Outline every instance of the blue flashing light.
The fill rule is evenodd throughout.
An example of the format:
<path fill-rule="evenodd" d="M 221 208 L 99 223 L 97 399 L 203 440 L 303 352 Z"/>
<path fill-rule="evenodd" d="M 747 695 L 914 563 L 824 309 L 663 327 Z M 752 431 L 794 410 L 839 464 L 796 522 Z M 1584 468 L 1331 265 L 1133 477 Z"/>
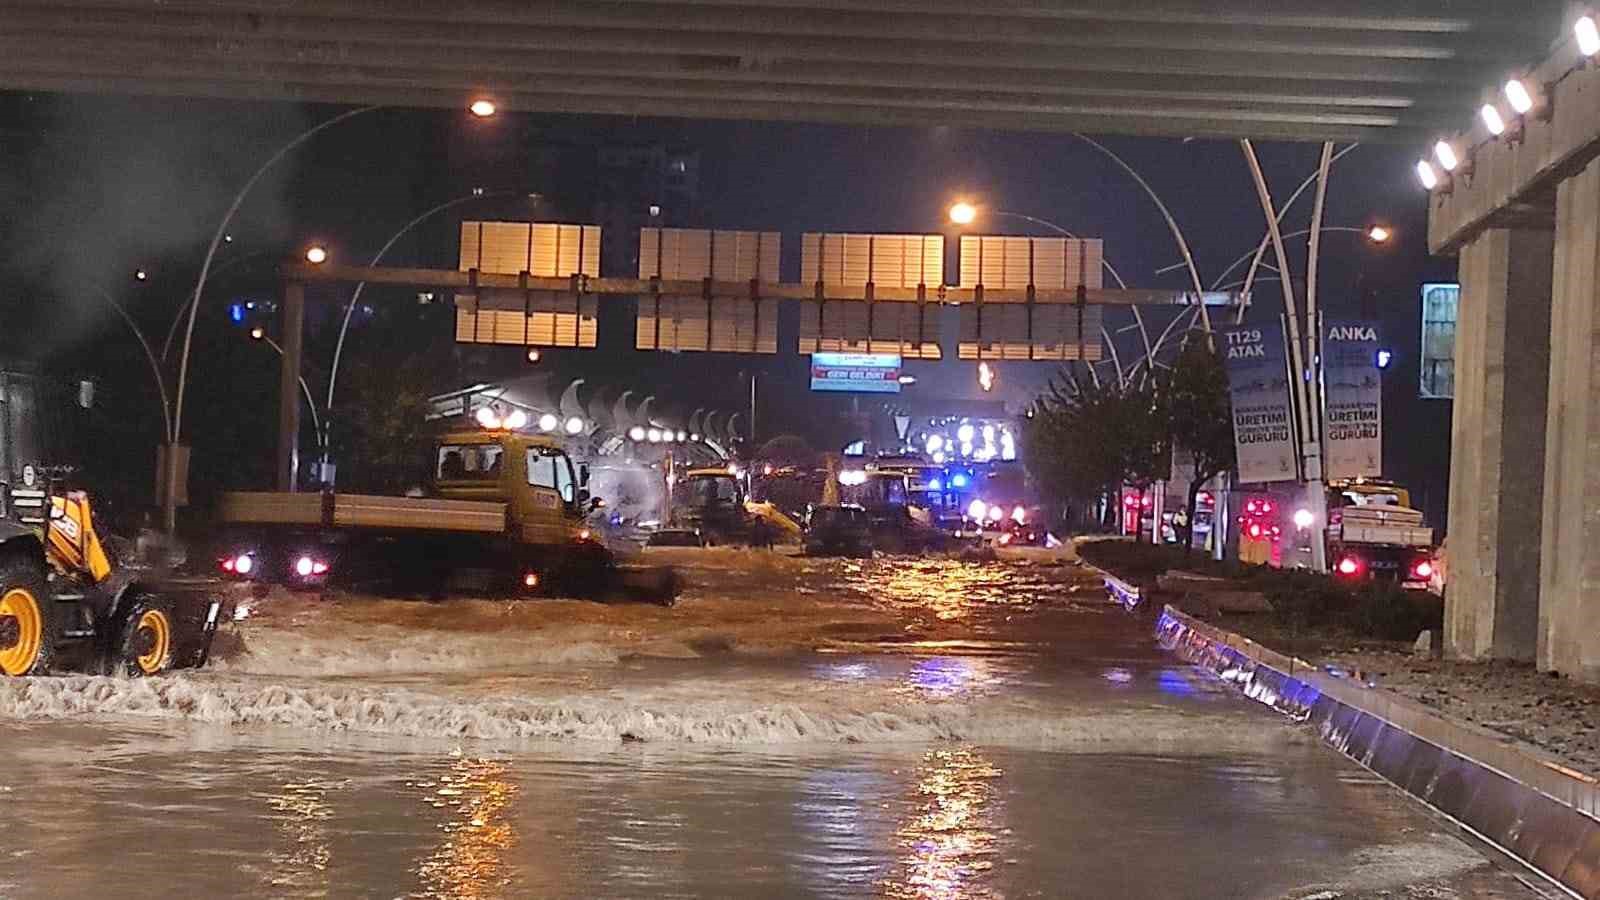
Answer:
<path fill-rule="evenodd" d="M 965 474 L 957 474 L 951 478 L 951 485 L 955 488 L 959 489 L 968 486 L 969 480 Z"/>
<path fill-rule="evenodd" d="M 930 480 L 928 484 L 928 490 L 933 491 L 938 491 L 942 489 L 942 482 L 936 478 Z"/>
<path fill-rule="evenodd" d="M 245 318 L 245 304 L 235 302 L 229 306 L 229 313 L 231 321 L 235 323 L 242 323 Z"/>
<path fill-rule="evenodd" d="M 1390 364 L 1393 356 L 1392 351 L 1385 349 L 1381 349 L 1376 352 L 1376 366 L 1381 370 L 1386 369 Z"/>

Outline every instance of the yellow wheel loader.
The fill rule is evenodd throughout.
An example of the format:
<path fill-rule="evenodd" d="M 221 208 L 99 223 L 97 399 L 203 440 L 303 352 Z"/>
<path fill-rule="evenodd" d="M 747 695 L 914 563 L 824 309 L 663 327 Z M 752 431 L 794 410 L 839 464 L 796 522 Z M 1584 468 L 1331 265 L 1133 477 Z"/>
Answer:
<path fill-rule="evenodd" d="M 208 656 L 224 601 L 213 592 L 217 582 L 202 579 L 156 578 L 147 570 L 115 563 L 97 533 L 88 495 L 77 491 L 57 492 L 28 483 L 14 490 L 0 481 L 0 676 L 38 675 L 64 664 L 103 673 L 122 671 L 135 675 L 154 675 L 170 669 L 203 665 Z"/>

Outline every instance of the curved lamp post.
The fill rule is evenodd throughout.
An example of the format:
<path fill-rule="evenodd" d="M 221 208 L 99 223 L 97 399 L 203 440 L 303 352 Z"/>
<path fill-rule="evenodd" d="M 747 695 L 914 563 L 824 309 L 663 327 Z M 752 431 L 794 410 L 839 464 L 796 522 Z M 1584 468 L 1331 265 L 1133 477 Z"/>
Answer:
<path fill-rule="evenodd" d="M 322 422 L 308 384 L 303 376 L 297 375 L 298 381 L 312 418 L 313 427 L 318 435 L 323 435 Z M 284 353 L 283 348 L 262 329 L 258 327 L 250 333 L 251 339 L 262 342 L 272 348 L 281 358 Z"/>
<path fill-rule="evenodd" d="M 167 454 L 167 472 L 164 480 L 163 513 L 165 530 L 170 534 L 176 531 L 177 481 L 177 454 L 175 450 L 182 437 L 182 417 L 194 328 L 200 301 L 216 250 L 226 237 L 228 226 L 249 192 L 265 173 L 296 148 L 323 131 L 347 120 L 383 108 L 379 105 L 369 105 L 343 112 L 311 127 L 276 150 L 250 177 L 232 199 L 208 246 L 192 296 L 188 312 L 174 403 L 174 410 L 168 439 L 174 451 Z M 472 114 L 481 117 L 493 116 L 497 111 L 493 101 L 480 97 L 469 107 Z"/>
<path fill-rule="evenodd" d="M 496 192 L 486 193 L 476 189 L 473 193 L 438 204 L 413 218 L 393 234 L 372 257 L 369 267 L 376 267 L 397 242 L 415 227 L 440 212 L 471 201 L 506 196 L 514 192 Z M 324 407 L 328 413 L 326 424 L 331 430 L 334 399 L 342 352 L 351 319 L 367 282 L 363 281 L 357 284 L 343 315 L 332 358 Z M 331 435 L 323 432 L 319 426 L 320 442 L 324 467 L 330 462 Z"/>
<path fill-rule="evenodd" d="M 1055 223 L 1035 216 L 1003 210 L 990 210 L 989 214 L 997 218 L 1012 218 L 1040 226 L 1073 240 L 1080 239 L 1075 233 Z M 947 214 L 951 222 L 960 226 L 972 225 L 980 216 L 979 208 L 966 201 L 958 201 L 949 207 Z M 1153 363 L 1154 349 L 1150 343 L 1141 312 L 1136 305 L 1131 307 L 1144 344 L 1147 359 Z M 1114 340 L 1102 324 L 1101 331 L 1113 358 L 1113 362 L 1120 380 L 1123 375 Z M 1102 266 L 1120 288 L 1126 290 L 1127 284 L 1111 262 L 1102 255 Z M 1094 368 L 1089 366 L 1091 377 L 1095 377 Z"/>

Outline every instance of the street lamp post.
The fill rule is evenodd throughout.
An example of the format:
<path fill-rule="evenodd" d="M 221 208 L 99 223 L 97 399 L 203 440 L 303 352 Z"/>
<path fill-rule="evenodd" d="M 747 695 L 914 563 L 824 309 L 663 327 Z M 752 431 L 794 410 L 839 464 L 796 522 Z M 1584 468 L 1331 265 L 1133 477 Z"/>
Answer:
<path fill-rule="evenodd" d="M 150 366 L 152 375 L 158 389 L 165 429 L 169 431 L 171 426 L 171 405 L 160 363 L 142 330 L 122 305 L 115 300 L 109 291 L 97 284 L 92 287 L 124 322 L 135 336 Z M 144 281 L 142 270 L 134 276 L 137 280 Z"/>
<path fill-rule="evenodd" d="M 165 456 L 166 469 L 163 480 L 163 525 L 168 534 L 175 533 L 178 495 L 178 446 L 182 438 L 182 418 L 193 333 L 201 296 L 218 246 L 222 242 L 233 217 L 250 191 L 263 175 L 291 151 L 324 130 L 349 119 L 382 108 L 376 104 L 347 111 L 313 126 L 282 146 L 254 172 L 232 199 L 209 244 L 191 299 L 180 362 L 171 429 L 168 436 L 169 449 Z"/>
<path fill-rule="evenodd" d="M 319 436 L 323 434 L 322 423 L 312 394 L 308 384 L 303 376 L 297 374 L 297 378 L 302 395 L 305 400 L 313 421 L 314 430 Z M 250 334 L 251 339 L 262 342 L 273 349 L 281 359 L 285 355 L 285 349 L 268 335 L 263 328 L 257 327 Z"/>
<path fill-rule="evenodd" d="M 208 246 L 191 299 L 180 360 L 172 421 L 168 439 L 170 449 L 167 454 L 162 506 L 165 531 L 170 534 L 176 531 L 178 457 L 177 448 L 182 438 L 182 417 L 194 328 L 201 297 L 217 248 L 228 236 L 227 229 L 246 196 L 264 174 L 293 150 L 324 130 L 355 117 L 384 108 L 380 105 L 368 105 L 344 112 L 309 128 L 279 148 L 251 175 L 231 201 Z M 494 116 L 497 111 L 495 104 L 487 98 L 480 98 L 472 102 L 470 109 L 473 114 L 480 117 Z M 298 357 L 298 338 L 290 338 L 294 355 Z"/>
<path fill-rule="evenodd" d="M 990 215 L 999 218 L 1011 218 L 1037 225 L 1073 240 L 1080 239 L 1075 233 L 1051 221 L 1025 214 L 1004 210 L 991 210 Z M 950 221 L 956 225 L 965 226 L 974 223 L 980 214 L 978 208 L 968 201 L 957 201 L 951 205 L 947 212 Z M 1131 309 L 1143 342 L 1148 366 L 1153 371 L 1155 351 L 1160 345 L 1152 346 L 1142 315 L 1137 305 L 1133 305 Z M 1102 325 L 1101 334 L 1112 354 L 1120 384 L 1123 375 L 1114 340 Z M 1126 290 L 1128 286 L 1113 264 L 1102 255 L 1101 261 L 1103 267 L 1120 289 Z M 1094 368 L 1089 367 L 1091 378 L 1095 377 Z"/>
<path fill-rule="evenodd" d="M 332 427 L 335 392 L 343 348 L 351 319 L 366 284 L 363 280 L 357 284 L 347 305 L 337 337 L 330 370 L 324 408 L 327 414 L 324 420 L 328 429 Z M 504 196 L 512 192 L 497 192 L 485 193 L 480 189 L 474 189 L 471 193 L 436 205 L 413 218 L 393 234 L 372 257 L 369 267 L 376 267 L 393 246 L 412 229 L 424 221 L 441 212 L 461 204 L 490 197 Z M 331 435 L 319 428 L 320 440 L 322 476 L 325 484 L 332 481 L 328 477 L 331 449 Z M 529 348 L 529 362 L 538 361 L 537 348 Z"/>

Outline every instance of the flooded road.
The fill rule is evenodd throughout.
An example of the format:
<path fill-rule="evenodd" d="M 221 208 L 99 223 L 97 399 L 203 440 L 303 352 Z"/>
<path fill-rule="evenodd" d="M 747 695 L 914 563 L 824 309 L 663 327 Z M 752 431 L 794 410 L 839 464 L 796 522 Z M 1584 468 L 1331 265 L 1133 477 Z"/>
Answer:
<path fill-rule="evenodd" d="M 1075 566 L 902 560 L 765 562 L 758 573 L 734 559 L 709 560 L 691 573 L 695 586 L 675 610 L 562 603 L 500 604 L 275 598 L 243 625 L 244 651 L 207 672 L 148 681 L 71 676 L 0 683 L 0 715 L 6 720 L 0 898 L 228 896 L 319 897 L 1222 897 L 1535 896 L 1393 790 L 1271 713 L 1158 652 L 1146 625 L 1102 604 L 1091 577 Z"/>

